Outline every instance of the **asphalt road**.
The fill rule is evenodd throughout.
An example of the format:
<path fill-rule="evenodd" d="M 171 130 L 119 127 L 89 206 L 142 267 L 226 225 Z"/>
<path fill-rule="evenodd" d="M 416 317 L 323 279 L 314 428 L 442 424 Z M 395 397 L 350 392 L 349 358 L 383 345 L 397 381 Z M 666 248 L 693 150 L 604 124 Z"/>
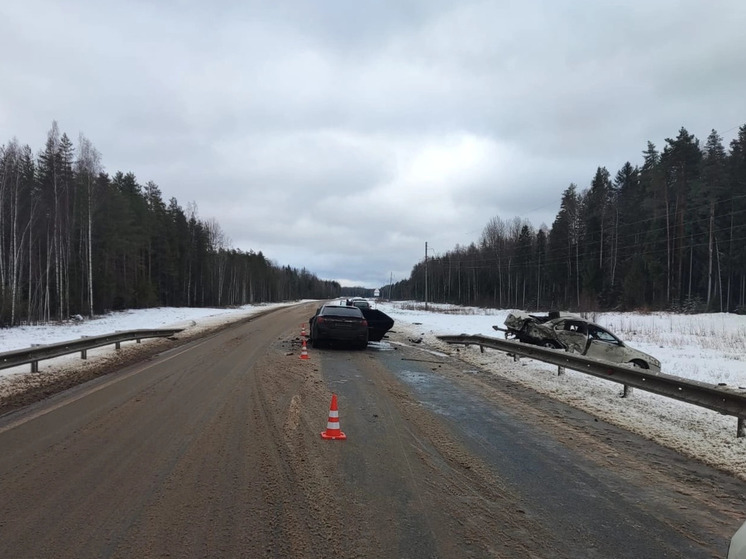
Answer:
<path fill-rule="evenodd" d="M 389 344 L 371 345 L 367 351 L 309 349 L 310 360 L 300 360 L 299 328 L 313 312 L 314 304 L 280 310 L 173 349 L 0 418 L 0 557 L 389 557 L 393 558 L 458 557 L 721 557 L 744 514 L 746 483 L 452 358 L 432 353 L 392 332 Z M 341 427 L 346 441 L 322 441 L 332 392 L 338 395 Z"/>

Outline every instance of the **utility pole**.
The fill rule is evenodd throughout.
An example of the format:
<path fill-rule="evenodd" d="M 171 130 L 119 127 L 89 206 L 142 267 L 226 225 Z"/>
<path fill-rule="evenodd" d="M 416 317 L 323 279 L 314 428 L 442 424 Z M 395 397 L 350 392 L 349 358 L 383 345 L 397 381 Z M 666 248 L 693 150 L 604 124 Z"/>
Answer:
<path fill-rule="evenodd" d="M 388 298 L 390 302 L 391 300 L 392 289 L 393 277 L 393 272 L 390 272 L 389 292 L 389 296 Z"/>
<path fill-rule="evenodd" d="M 424 290 L 425 310 L 428 311 L 428 274 L 427 265 L 428 253 L 427 255 L 428 249 L 428 244 L 429 243 L 425 242 L 425 269 Z"/>

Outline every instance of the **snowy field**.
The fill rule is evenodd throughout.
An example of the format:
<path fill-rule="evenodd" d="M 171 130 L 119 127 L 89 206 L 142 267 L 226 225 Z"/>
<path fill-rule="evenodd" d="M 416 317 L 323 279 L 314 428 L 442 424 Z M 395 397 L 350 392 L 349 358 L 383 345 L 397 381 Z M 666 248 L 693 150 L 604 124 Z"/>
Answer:
<path fill-rule="evenodd" d="M 469 308 L 430 304 L 427 313 L 421 303 L 379 303 L 376 307 L 396 320 L 394 330 L 408 338 L 423 338 L 426 343 L 445 353 L 453 353 L 458 346 L 461 359 L 491 372 L 514 380 L 590 413 L 599 418 L 624 427 L 707 463 L 734 473 L 746 480 L 746 440 L 736 438 L 736 419 L 694 406 L 637 390 L 628 398 L 620 399 L 621 385 L 568 370 L 564 376 L 557 376 L 557 367 L 523 358 L 518 364 L 501 352 L 487 349 L 483 355 L 478 349 L 445 344 L 436 339 L 436 335 L 465 333 L 502 337 L 502 333 L 493 330 L 492 325 L 502 325 L 509 310 Z M 630 345 L 657 357 L 662 363 L 662 372 L 713 384 L 723 383 L 746 394 L 746 317 L 726 314 L 693 315 L 614 313 L 599 313 L 588 317 L 616 334 Z M 34 344 L 59 342 L 131 329 L 181 327 L 194 333 L 245 317 L 278 305 L 267 305 L 224 309 L 161 308 L 114 313 L 95 319 L 51 325 L 0 329 L 0 352 L 29 347 Z M 77 366 L 82 362 L 78 354 L 39 363 L 41 371 Z M 0 371 L 0 385 L 29 372 L 29 365 Z M 113 350 L 113 345 L 89 352 L 89 360 Z"/>

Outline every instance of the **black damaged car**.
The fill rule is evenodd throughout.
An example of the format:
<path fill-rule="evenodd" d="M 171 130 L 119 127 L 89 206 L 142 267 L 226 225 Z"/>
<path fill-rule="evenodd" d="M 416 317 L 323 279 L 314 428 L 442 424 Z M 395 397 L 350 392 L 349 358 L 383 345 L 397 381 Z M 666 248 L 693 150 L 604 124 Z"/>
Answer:
<path fill-rule="evenodd" d="M 358 349 L 363 350 L 368 346 L 368 322 L 359 308 L 355 306 L 323 305 L 309 321 L 311 345 L 316 348 L 336 342 L 348 343 Z"/>

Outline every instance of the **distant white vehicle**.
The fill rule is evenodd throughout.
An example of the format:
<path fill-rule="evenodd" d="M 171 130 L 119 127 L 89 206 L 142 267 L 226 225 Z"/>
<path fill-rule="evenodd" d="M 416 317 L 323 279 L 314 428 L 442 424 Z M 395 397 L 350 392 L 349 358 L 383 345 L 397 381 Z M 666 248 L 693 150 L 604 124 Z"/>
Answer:
<path fill-rule="evenodd" d="M 359 297 L 354 297 L 356 298 L 349 299 L 345 302 L 349 306 L 355 306 L 361 309 L 367 309 L 371 308 L 370 302 L 366 299 Z"/>

